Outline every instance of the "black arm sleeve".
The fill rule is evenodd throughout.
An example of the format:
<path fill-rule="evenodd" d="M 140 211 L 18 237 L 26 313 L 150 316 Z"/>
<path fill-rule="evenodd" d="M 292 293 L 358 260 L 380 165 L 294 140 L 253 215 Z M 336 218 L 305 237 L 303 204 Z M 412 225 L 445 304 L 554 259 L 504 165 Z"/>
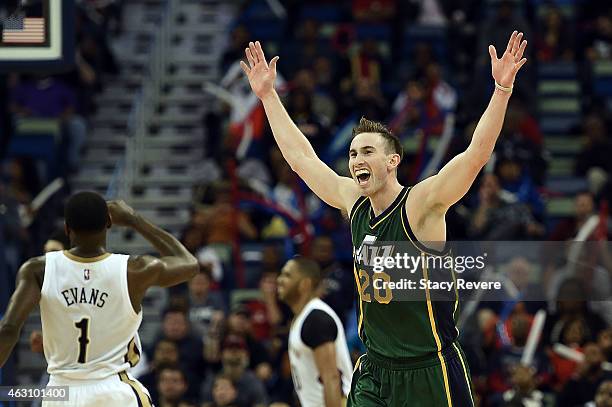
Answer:
<path fill-rule="evenodd" d="M 302 324 L 301 337 L 302 341 L 309 347 L 313 349 L 326 342 L 334 342 L 338 334 L 338 330 L 335 322 L 331 316 L 322 310 L 316 309 L 311 311 Z"/>

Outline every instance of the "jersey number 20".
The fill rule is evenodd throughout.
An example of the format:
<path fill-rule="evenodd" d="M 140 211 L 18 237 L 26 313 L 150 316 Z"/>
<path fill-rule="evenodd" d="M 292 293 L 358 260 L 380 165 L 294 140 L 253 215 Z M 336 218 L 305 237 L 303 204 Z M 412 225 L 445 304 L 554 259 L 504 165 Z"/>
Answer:
<path fill-rule="evenodd" d="M 78 363 L 86 363 L 87 349 L 89 342 L 90 342 L 88 333 L 89 329 L 89 318 L 84 318 L 75 323 L 75 327 L 80 330 L 80 335 L 78 339 L 79 347 Z"/>
<path fill-rule="evenodd" d="M 374 273 L 372 288 L 376 301 L 382 304 L 388 304 L 392 299 L 393 295 L 392 291 L 387 285 L 390 281 L 390 276 L 384 272 Z M 358 276 L 359 278 L 359 294 L 362 301 L 371 302 L 371 294 L 365 291 L 370 285 L 370 276 L 367 271 L 361 269 Z M 377 280 L 381 280 L 384 284 L 384 289 L 377 288 L 376 283 Z"/>

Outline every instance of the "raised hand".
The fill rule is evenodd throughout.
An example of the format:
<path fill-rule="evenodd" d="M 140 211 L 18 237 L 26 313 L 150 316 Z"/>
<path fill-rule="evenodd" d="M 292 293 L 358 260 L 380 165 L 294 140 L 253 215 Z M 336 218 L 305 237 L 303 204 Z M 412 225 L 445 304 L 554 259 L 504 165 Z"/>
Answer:
<path fill-rule="evenodd" d="M 521 41 L 524 34 L 514 31 L 511 36 L 506 49 L 502 57 L 498 59 L 496 50 L 493 45 L 489 45 L 489 52 L 491 57 L 492 75 L 494 79 L 499 85 L 510 88 L 513 84 L 517 73 L 522 66 L 526 63 L 527 59 L 522 57 L 528 42 L 525 40 Z"/>
<path fill-rule="evenodd" d="M 248 66 L 243 60 L 240 64 L 247 76 L 253 92 L 261 99 L 262 99 L 274 90 L 274 84 L 276 76 L 276 63 L 280 57 L 276 56 L 268 64 L 259 41 L 254 42 L 250 42 L 249 47 L 244 50 L 249 64 Z"/>
<path fill-rule="evenodd" d="M 135 210 L 122 200 L 108 201 L 107 205 L 112 224 L 116 226 L 133 226 L 135 221 L 136 215 Z"/>

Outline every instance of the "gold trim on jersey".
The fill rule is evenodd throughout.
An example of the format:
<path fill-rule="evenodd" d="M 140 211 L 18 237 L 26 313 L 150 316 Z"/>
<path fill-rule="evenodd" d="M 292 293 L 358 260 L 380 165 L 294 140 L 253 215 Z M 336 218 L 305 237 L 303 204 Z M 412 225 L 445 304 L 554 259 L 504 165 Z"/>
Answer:
<path fill-rule="evenodd" d="M 441 351 L 442 349 L 441 342 L 438 335 L 435 320 L 433 313 L 433 309 L 430 295 L 428 286 L 425 288 L 426 296 L 426 300 L 429 318 L 432 331 L 437 348 L 437 355 L 441 363 L 442 370 L 448 406 L 448 407 L 452 407 L 452 402 L 450 394 L 450 388 L 446 363 L 443 356 Z M 427 273 L 427 267 L 424 263 L 423 270 L 423 275 L 426 281 L 429 281 Z"/>
<path fill-rule="evenodd" d="M 456 345 L 457 344 L 453 343 L 453 346 L 457 352 L 461 363 L 468 388 L 470 396 L 472 402 L 472 406 L 475 406 L 472 394 L 472 390 L 471 385 L 469 378 L 468 372 L 467 371 L 465 362 L 464 362 L 462 354 L 459 349 Z"/>
<path fill-rule="evenodd" d="M 105 253 L 101 255 L 94 257 L 88 258 L 77 256 L 71 253 L 67 250 L 64 250 L 63 253 L 65 256 L 74 261 L 82 263 L 91 263 L 100 261 L 105 259 L 111 256 L 113 254 L 111 253 Z"/>
<path fill-rule="evenodd" d="M 354 274 L 357 287 L 358 291 L 359 308 L 358 329 L 358 335 L 363 342 L 362 334 L 363 314 L 363 302 L 360 295 L 361 290 L 360 289 L 360 285 L 359 278 L 355 264 L 354 265 Z"/>
<path fill-rule="evenodd" d="M 127 347 L 127 352 L 125 356 L 124 357 L 125 362 L 129 363 L 131 367 L 133 367 L 137 365 L 140 359 L 140 351 L 136 345 L 135 337 L 130 340 L 130 341 Z"/>
<path fill-rule="evenodd" d="M 454 258 L 451 254 L 451 260 L 452 266 L 450 272 L 454 284 L 453 285 L 455 288 L 455 303 L 452 316 L 457 334 L 457 338 L 459 335 L 459 330 L 457 326 L 455 317 L 459 302 L 459 295 L 458 291 L 456 278 L 454 270 Z"/>
<path fill-rule="evenodd" d="M 352 221 L 354 216 L 357 212 L 363 203 L 368 200 L 368 198 L 363 196 L 360 196 L 354 204 L 349 214 L 349 219 L 351 223 Z M 361 202 L 358 201 L 362 200 L 361 201 Z"/>
<path fill-rule="evenodd" d="M 401 224 L 406 236 L 415 248 L 420 251 L 430 256 L 434 256 L 439 257 L 444 256 L 448 254 L 448 250 L 446 248 L 443 252 L 435 253 L 428 251 L 426 246 L 421 244 L 422 246 L 417 245 L 413 239 L 411 234 L 408 230 L 412 231 L 408 220 L 406 211 L 405 206 L 401 212 Z M 430 249 L 433 250 L 435 249 Z"/>
<path fill-rule="evenodd" d="M 390 209 L 388 213 L 382 218 L 379 220 L 373 225 L 369 225 L 370 229 L 375 229 L 378 225 L 389 217 L 397 208 L 397 207 L 403 203 L 405 198 L 410 190 L 410 188 L 407 188 L 398 195 L 398 197 L 402 196 L 392 209 Z"/>
<path fill-rule="evenodd" d="M 360 367 L 362 358 L 366 355 L 364 354 L 362 354 L 357 360 L 354 367 L 353 371 L 353 375 Z"/>
<path fill-rule="evenodd" d="M 134 380 L 130 379 L 125 371 L 119 373 L 120 380 L 125 383 L 129 385 L 132 389 L 136 396 L 138 404 L 138 407 L 154 407 L 150 398 Z"/>

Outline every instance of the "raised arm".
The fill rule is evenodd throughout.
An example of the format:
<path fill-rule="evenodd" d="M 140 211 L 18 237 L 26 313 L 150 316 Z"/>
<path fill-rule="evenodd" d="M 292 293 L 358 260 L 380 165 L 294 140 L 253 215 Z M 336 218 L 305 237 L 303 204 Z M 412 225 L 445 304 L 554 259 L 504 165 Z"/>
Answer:
<path fill-rule="evenodd" d="M 269 66 L 259 42 L 251 42 L 245 51 L 249 65 L 241 61 L 241 66 L 247 76 L 252 89 L 262 102 L 276 142 L 289 165 L 306 183 L 315 194 L 329 205 L 339 209 L 348 211 L 359 196 L 359 191 L 354 181 L 350 178 L 340 176 L 319 159 L 308 140 L 291 119 L 274 88 L 276 69 L 277 56 L 272 59 Z"/>
<path fill-rule="evenodd" d="M 23 264 L 18 273 L 17 278 L 15 291 L 11 297 L 5 314 L 0 323 L 0 368 L 5 364 L 11 352 L 19 338 L 22 327 L 25 321 L 34 307 L 39 303 L 42 284 L 42 273 L 45 264 L 44 257 L 39 257 L 30 260 Z"/>
<path fill-rule="evenodd" d="M 133 256 L 130 260 L 130 283 L 130 290 L 135 289 L 143 294 L 149 286 L 169 287 L 187 281 L 197 274 L 199 267 L 197 259 L 171 234 L 156 226 L 136 212 L 123 201 L 113 201 L 108 203 L 109 212 L 113 225 L 130 227 L 141 235 L 153 245 L 160 254 L 159 258 L 151 256 Z"/>
<path fill-rule="evenodd" d="M 501 58 L 497 59 L 497 52 L 493 45 L 489 46 L 492 68 L 492 75 L 496 83 L 496 87 L 487 108 L 478 123 L 469 146 L 464 152 L 456 156 L 443 167 L 439 173 L 421 182 L 415 186 L 413 192 L 417 201 L 426 202 L 422 209 L 428 212 L 433 211 L 444 214 L 449 207 L 461 199 L 470 188 L 478 174 L 490 158 L 501 130 L 516 74 L 527 60 L 522 57 L 528 41 L 521 41 L 523 34 L 515 31 L 511 35 L 507 48 Z"/>

